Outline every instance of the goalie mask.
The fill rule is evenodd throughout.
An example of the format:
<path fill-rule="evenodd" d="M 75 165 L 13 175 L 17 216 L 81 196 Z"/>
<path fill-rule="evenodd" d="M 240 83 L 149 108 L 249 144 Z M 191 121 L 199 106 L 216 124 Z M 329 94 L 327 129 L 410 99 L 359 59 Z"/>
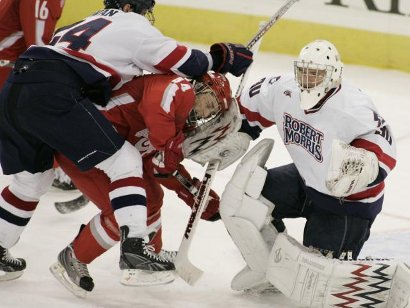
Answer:
<path fill-rule="evenodd" d="M 188 132 L 205 125 L 209 125 L 221 116 L 224 112 L 228 110 L 233 98 L 232 97 L 230 85 L 228 80 L 224 75 L 217 73 L 209 72 L 199 80 L 193 80 L 193 86 L 196 97 L 194 106 L 189 115 L 185 127 L 185 132 Z"/>
<path fill-rule="evenodd" d="M 153 14 L 153 9 L 155 5 L 155 0 L 104 0 L 104 3 L 105 9 L 110 9 L 110 8 L 122 10 L 124 6 L 124 5 L 129 4 L 131 5 L 133 12 L 134 12 L 141 15 L 146 17 L 150 22 L 152 24 L 154 24 L 155 20 L 155 18 Z"/>
<path fill-rule="evenodd" d="M 302 109 L 307 110 L 313 108 L 330 90 L 339 86 L 341 82 L 343 65 L 336 47 L 330 42 L 323 40 L 316 40 L 303 47 L 299 55 L 298 60 L 294 62 L 295 77 L 300 90 L 300 105 Z"/>

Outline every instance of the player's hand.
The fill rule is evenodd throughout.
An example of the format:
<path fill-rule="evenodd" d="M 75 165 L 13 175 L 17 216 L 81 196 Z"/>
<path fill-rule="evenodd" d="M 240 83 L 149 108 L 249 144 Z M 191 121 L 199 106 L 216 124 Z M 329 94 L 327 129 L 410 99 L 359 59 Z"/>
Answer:
<path fill-rule="evenodd" d="M 367 187 L 371 183 L 376 180 L 379 172 L 379 166 L 377 156 L 372 152 L 359 148 L 354 147 L 340 140 L 334 140 L 332 146 L 332 153 L 328 173 L 325 184 L 332 196 L 339 197 L 344 197 L 361 191 Z"/>
<path fill-rule="evenodd" d="M 220 199 L 218 195 L 214 190 L 210 190 L 207 203 L 203 212 L 201 218 L 208 221 L 215 221 L 220 219 L 219 209 Z M 183 200 L 186 204 L 192 208 L 195 202 L 196 198 L 191 192 L 181 185 L 180 189 L 176 192 L 179 198 Z M 195 187 L 199 189 L 201 182 L 197 178 L 193 178 L 191 184 Z"/>
<path fill-rule="evenodd" d="M 224 43 L 217 43 L 210 46 L 210 53 L 213 59 L 213 63 L 212 70 L 216 72 L 224 74 L 228 72 L 237 77 L 244 73 L 251 64 L 253 60 L 253 55 L 252 51 L 248 50 L 245 46 L 240 44 Z"/>
<path fill-rule="evenodd" d="M 157 176 L 168 176 L 177 170 L 179 164 L 184 158 L 182 148 L 182 144 L 185 138 L 183 133 L 181 131 L 174 137 L 167 142 L 163 151 L 158 151 L 151 160 L 154 166 L 154 174 Z"/>

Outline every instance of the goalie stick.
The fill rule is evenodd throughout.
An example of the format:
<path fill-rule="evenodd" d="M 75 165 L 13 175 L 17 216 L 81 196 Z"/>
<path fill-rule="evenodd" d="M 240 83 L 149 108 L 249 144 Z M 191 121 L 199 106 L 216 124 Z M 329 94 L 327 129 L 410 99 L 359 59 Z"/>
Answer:
<path fill-rule="evenodd" d="M 188 253 L 192 240 L 192 235 L 196 229 L 202 213 L 204 210 L 207 203 L 212 183 L 220 163 L 219 159 L 208 163 L 204 178 L 200 185 L 196 200 L 192 207 L 192 211 L 182 240 L 176 257 L 174 263 L 177 274 L 190 285 L 194 285 L 204 272 L 189 261 Z"/>
<path fill-rule="evenodd" d="M 179 276 L 189 284 L 194 285 L 204 272 L 189 261 L 188 253 L 192 240 L 192 236 L 195 230 L 205 206 L 208 198 L 212 181 L 220 163 L 219 161 L 213 161 L 208 163 L 204 178 L 200 187 L 197 201 L 192 208 L 192 212 L 190 217 L 174 263 Z M 269 20 L 268 22 L 263 25 L 247 45 L 247 49 L 253 49 L 254 55 L 259 47 L 260 41 L 263 36 L 288 10 L 291 6 L 299 0 L 288 0 Z M 236 94 L 238 97 L 241 93 L 245 82 L 249 73 L 249 66 L 241 79 Z"/>

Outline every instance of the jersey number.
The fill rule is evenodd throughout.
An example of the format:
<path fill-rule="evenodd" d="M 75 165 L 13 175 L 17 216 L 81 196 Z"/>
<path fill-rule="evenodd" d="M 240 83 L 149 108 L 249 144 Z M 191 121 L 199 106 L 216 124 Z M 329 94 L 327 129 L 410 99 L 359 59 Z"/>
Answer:
<path fill-rule="evenodd" d="M 85 50 L 91 43 L 90 39 L 101 30 L 111 23 L 111 21 L 101 18 L 99 18 L 86 23 L 75 26 L 70 30 L 60 37 L 53 39 L 52 43 L 59 42 L 68 42 L 70 43 L 67 47 L 78 52 L 80 49 Z"/>
<path fill-rule="evenodd" d="M 36 19 L 45 20 L 48 18 L 49 12 L 48 8 L 47 7 L 47 1 L 45 1 L 37 0 L 35 4 L 35 17 Z"/>

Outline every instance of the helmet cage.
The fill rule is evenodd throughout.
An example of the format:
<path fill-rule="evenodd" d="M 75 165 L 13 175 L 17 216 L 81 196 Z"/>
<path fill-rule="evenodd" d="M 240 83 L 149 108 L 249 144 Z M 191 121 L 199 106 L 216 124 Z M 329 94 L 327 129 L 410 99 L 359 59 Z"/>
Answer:
<path fill-rule="evenodd" d="M 300 90 L 300 105 L 302 109 L 307 110 L 316 106 L 325 96 L 331 89 L 336 88 L 340 85 L 342 76 L 343 64 L 340 60 L 339 54 L 335 46 L 330 42 L 323 40 L 316 40 L 305 46 L 300 52 L 298 60 L 294 62 L 294 70 L 295 78 Z"/>
<path fill-rule="evenodd" d="M 232 102 L 231 89 L 228 80 L 223 74 L 209 72 L 203 76 L 201 80 L 193 80 L 192 83 L 196 98 L 195 102 L 186 122 L 185 129 L 187 131 L 195 130 L 200 127 L 202 128 L 207 127 L 216 121 L 224 112 L 228 110 Z"/>
<path fill-rule="evenodd" d="M 334 71 L 334 67 L 331 65 L 326 65 L 314 63 L 308 63 L 304 61 L 294 61 L 294 67 L 296 79 L 301 91 L 311 91 L 316 89 L 319 87 L 323 89 L 325 93 L 331 88 L 333 87 L 332 80 L 333 80 L 332 75 Z"/>
<path fill-rule="evenodd" d="M 194 90 L 196 94 L 195 104 L 193 108 L 190 112 L 188 118 L 186 122 L 186 127 L 197 128 L 211 122 L 216 119 L 222 114 L 222 110 L 217 96 L 212 88 L 207 84 L 198 81 L 194 81 Z M 201 106 L 202 112 L 205 107 L 207 114 L 203 114 L 198 110 L 197 106 Z"/>

